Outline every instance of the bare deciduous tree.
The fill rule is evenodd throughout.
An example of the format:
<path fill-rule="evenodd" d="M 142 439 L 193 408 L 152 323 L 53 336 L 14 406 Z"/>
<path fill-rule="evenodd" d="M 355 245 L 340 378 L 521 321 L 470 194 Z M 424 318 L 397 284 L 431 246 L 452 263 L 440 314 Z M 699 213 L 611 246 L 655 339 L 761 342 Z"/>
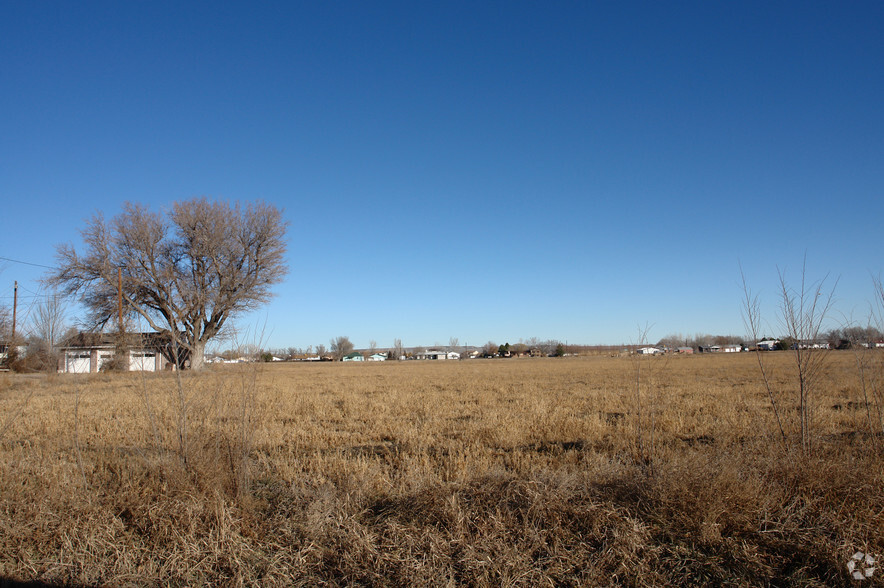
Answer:
<path fill-rule="evenodd" d="M 393 344 L 391 351 L 392 356 L 393 355 L 392 359 L 398 360 L 405 355 L 405 352 L 400 338 L 395 338 Z"/>
<path fill-rule="evenodd" d="M 780 325 L 789 341 L 794 360 L 796 384 L 795 397 L 797 411 L 794 426 L 798 434 L 801 449 L 807 454 L 812 448 L 813 411 L 815 396 L 819 387 L 821 374 L 827 355 L 818 345 L 823 325 L 832 308 L 837 280 L 831 288 L 826 286 L 827 276 L 815 282 L 807 281 L 806 258 L 801 270 L 800 285 L 796 288 L 790 285 L 783 270 L 779 270 Z M 753 296 L 743 275 L 743 317 L 753 343 L 757 344 L 761 324 L 760 307 L 757 296 Z M 783 441 L 787 439 L 788 416 L 782 409 L 782 402 L 775 393 L 770 376 L 762 360 L 762 354 L 755 350 L 761 373 Z"/>
<path fill-rule="evenodd" d="M 11 312 L 7 307 L 0 305 L 0 368 L 7 369 L 10 362 L 10 352 L 14 358 L 15 354 L 14 350 L 15 346 L 11 338 Z"/>
<path fill-rule="evenodd" d="M 53 351 L 59 345 L 66 330 L 66 316 L 67 306 L 63 298 L 57 294 L 52 294 L 35 307 L 33 316 L 31 320 L 33 335 L 46 342 Z"/>
<path fill-rule="evenodd" d="M 101 214 L 94 215 L 82 232 L 86 254 L 79 256 L 72 245 L 57 246 L 58 270 L 48 276 L 47 281 L 67 294 L 79 293 L 90 314 L 90 324 L 97 329 L 112 321 L 117 311 L 118 267 L 122 272 L 122 295 L 126 313 L 139 315 L 155 330 L 169 335 L 175 343 L 173 352 L 179 366 L 199 369 L 203 366 L 206 343 L 218 334 L 232 315 L 257 308 L 272 298 L 271 286 L 279 282 L 287 272 L 285 234 L 287 225 L 280 210 L 270 204 L 258 202 L 243 206 L 199 198 L 174 204 L 168 214 L 153 213 L 141 205 L 126 203 L 121 214 L 106 222 Z"/>
<path fill-rule="evenodd" d="M 339 361 L 345 356 L 353 351 L 354 346 L 347 336 L 339 336 L 330 341 L 331 351 L 335 359 Z"/>
<path fill-rule="evenodd" d="M 11 335 L 11 313 L 8 307 L 0 305 L 0 340 L 7 340 Z"/>
<path fill-rule="evenodd" d="M 41 370 L 55 370 L 57 366 L 58 352 L 58 347 L 66 336 L 70 335 L 66 321 L 66 304 L 63 298 L 54 292 L 35 306 L 29 321 L 29 329 L 30 333 L 27 357 L 27 368 Z"/>
<path fill-rule="evenodd" d="M 780 405 L 771 383 L 768 370 L 763 360 L 763 356 L 758 346 L 761 324 L 760 304 L 757 295 L 754 297 L 747 283 L 741 266 L 741 274 L 743 293 L 743 318 L 755 355 L 772 410 L 776 420 L 780 436 L 784 444 L 787 442 Z"/>
<path fill-rule="evenodd" d="M 806 260 L 801 275 L 799 288 L 793 288 L 787 283 L 784 271 L 779 271 L 781 303 L 781 316 L 787 335 L 795 341 L 794 355 L 798 386 L 799 429 L 802 449 L 807 453 L 811 448 L 811 432 L 814 395 L 817 391 L 822 366 L 827 355 L 815 347 L 820 335 L 823 323 L 832 307 L 834 296 L 834 286 L 827 290 L 825 283 L 828 276 L 816 282 L 808 283 L 806 277 Z"/>

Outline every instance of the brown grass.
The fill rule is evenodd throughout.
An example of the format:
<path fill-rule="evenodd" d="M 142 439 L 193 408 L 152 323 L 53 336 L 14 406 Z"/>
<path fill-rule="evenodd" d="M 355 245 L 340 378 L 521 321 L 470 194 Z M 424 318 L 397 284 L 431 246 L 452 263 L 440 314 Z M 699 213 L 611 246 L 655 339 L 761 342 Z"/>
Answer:
<path fill-rule="evenodd" d="M 852 354 L 831 351 L 813 414 L 814 449 L 809 454 L 782 444 L 753 360 L 748 354 L 640 359 L 605 357 L 365 364 L 230 366 L 202 375 L 184 374 L 187 435 L 183 444 L 176 381 L 173 375 L 0 376 L 0 579 L 76 585 L 643 585 L 847 585 L 846 561 L 857 549 L 884 557 L 884 475 L 880 436 L 871 433 Z M 791 383 L 786 352 L 766 358 L 774 371 L 773 387 L 788 401 Z"/>

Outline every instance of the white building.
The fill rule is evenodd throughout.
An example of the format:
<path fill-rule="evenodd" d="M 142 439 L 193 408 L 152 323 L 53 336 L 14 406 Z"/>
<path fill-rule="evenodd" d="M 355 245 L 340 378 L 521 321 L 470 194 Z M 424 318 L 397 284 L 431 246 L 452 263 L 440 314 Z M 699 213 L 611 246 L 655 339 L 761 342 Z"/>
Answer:
<path fill-rule="evenodd" d="M 454 351 L 430 350 L 426 350 L 422 352 L 415 352 L 414 356 L 415 359 L 436 360 L 456 360 L 460 359 L 460 354 Z"/>
<path fill-rule="evenodd" d="M 663 350 L 659 348 L 655 347 L 646 347 L 642 348 L 636 349 L 636 353 L 646 355 L 653 355 L 662 354 Z"/>
<path fill-rule="evenodd" d="M 830 344 L 826 341 L 801 341 L 797 346 L 801 349 L 830 349 Z"/>
<path fill-rule="evenodd" d="M 97 373 L 114 360 L 117 348 L 117 334 L 97 333 L 80 333 L 67 341 L 60 349 L 61 352 L 57 369 L 58 373 Z M 167 340 L 156 333 L 135 333 L 127 335 L 127 359 L 124 364 L 126 371 L 162 371 L 172 365 L 163 354 L 163 348 L 168 345 Z"/>

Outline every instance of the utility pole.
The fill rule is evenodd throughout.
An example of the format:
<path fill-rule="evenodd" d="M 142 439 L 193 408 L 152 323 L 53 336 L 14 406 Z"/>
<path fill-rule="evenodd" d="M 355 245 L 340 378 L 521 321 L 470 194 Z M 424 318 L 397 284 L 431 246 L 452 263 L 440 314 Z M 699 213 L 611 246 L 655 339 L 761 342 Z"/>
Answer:
<path fill-rule="evenodd" d="M 122 295 L 122 268 L 118 266 L 118 305 L 119 327 L 119 332 L 122 336 L 124 329 L 123 318 Z"/>
<path fill-rule="evenodd" d="M 12 335 L 13 345 L 15 340 L 16 334 L 16 329 L 17 307 L 17 280 L 14 283 L 14 303 L 13 307 L 12 330 Z"/>

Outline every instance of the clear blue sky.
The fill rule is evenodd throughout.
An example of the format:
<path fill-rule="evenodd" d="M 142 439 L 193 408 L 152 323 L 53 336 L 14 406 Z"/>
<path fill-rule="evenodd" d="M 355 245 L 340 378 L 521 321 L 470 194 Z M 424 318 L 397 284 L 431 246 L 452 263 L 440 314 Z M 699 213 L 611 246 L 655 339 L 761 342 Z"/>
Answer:
<path fill-rule="evenodd" d="M 308 346 L 345 334 L 359 347 L 402 339 L 404 344 L 512 342 L 534 336 L 589 344 L 630 342 L 641 325 L 650 324 L 653 341 L 672 332 L 743 333 L 739 263 L 774 321 L 778 266 L 797 279 L 806 252 L 809 277 L 838 277 L 838 310 L 863 316 L 872 297 L 871 278 L 883 270 L 884 183 L 884 3 L 878 2 L 304 2 L 33 2 L 5 2 L 0 10 L 0 256 L 51 266 L 56 243 L 79 243 L 79 229 L 96 210 L 112 217 L 126 200 L 162 208 L 197 195 L 230 200 L 263 199 L 284 208 L 289 222 L 290 274 L 266 309 L 240 319 L 241 325 L 265 325 L 267 346 Z M 40 293 L 40 268 L 0 260 L 0 302 L 11 303 L 12 281 L 19 280 L 25 305 Z"/>

